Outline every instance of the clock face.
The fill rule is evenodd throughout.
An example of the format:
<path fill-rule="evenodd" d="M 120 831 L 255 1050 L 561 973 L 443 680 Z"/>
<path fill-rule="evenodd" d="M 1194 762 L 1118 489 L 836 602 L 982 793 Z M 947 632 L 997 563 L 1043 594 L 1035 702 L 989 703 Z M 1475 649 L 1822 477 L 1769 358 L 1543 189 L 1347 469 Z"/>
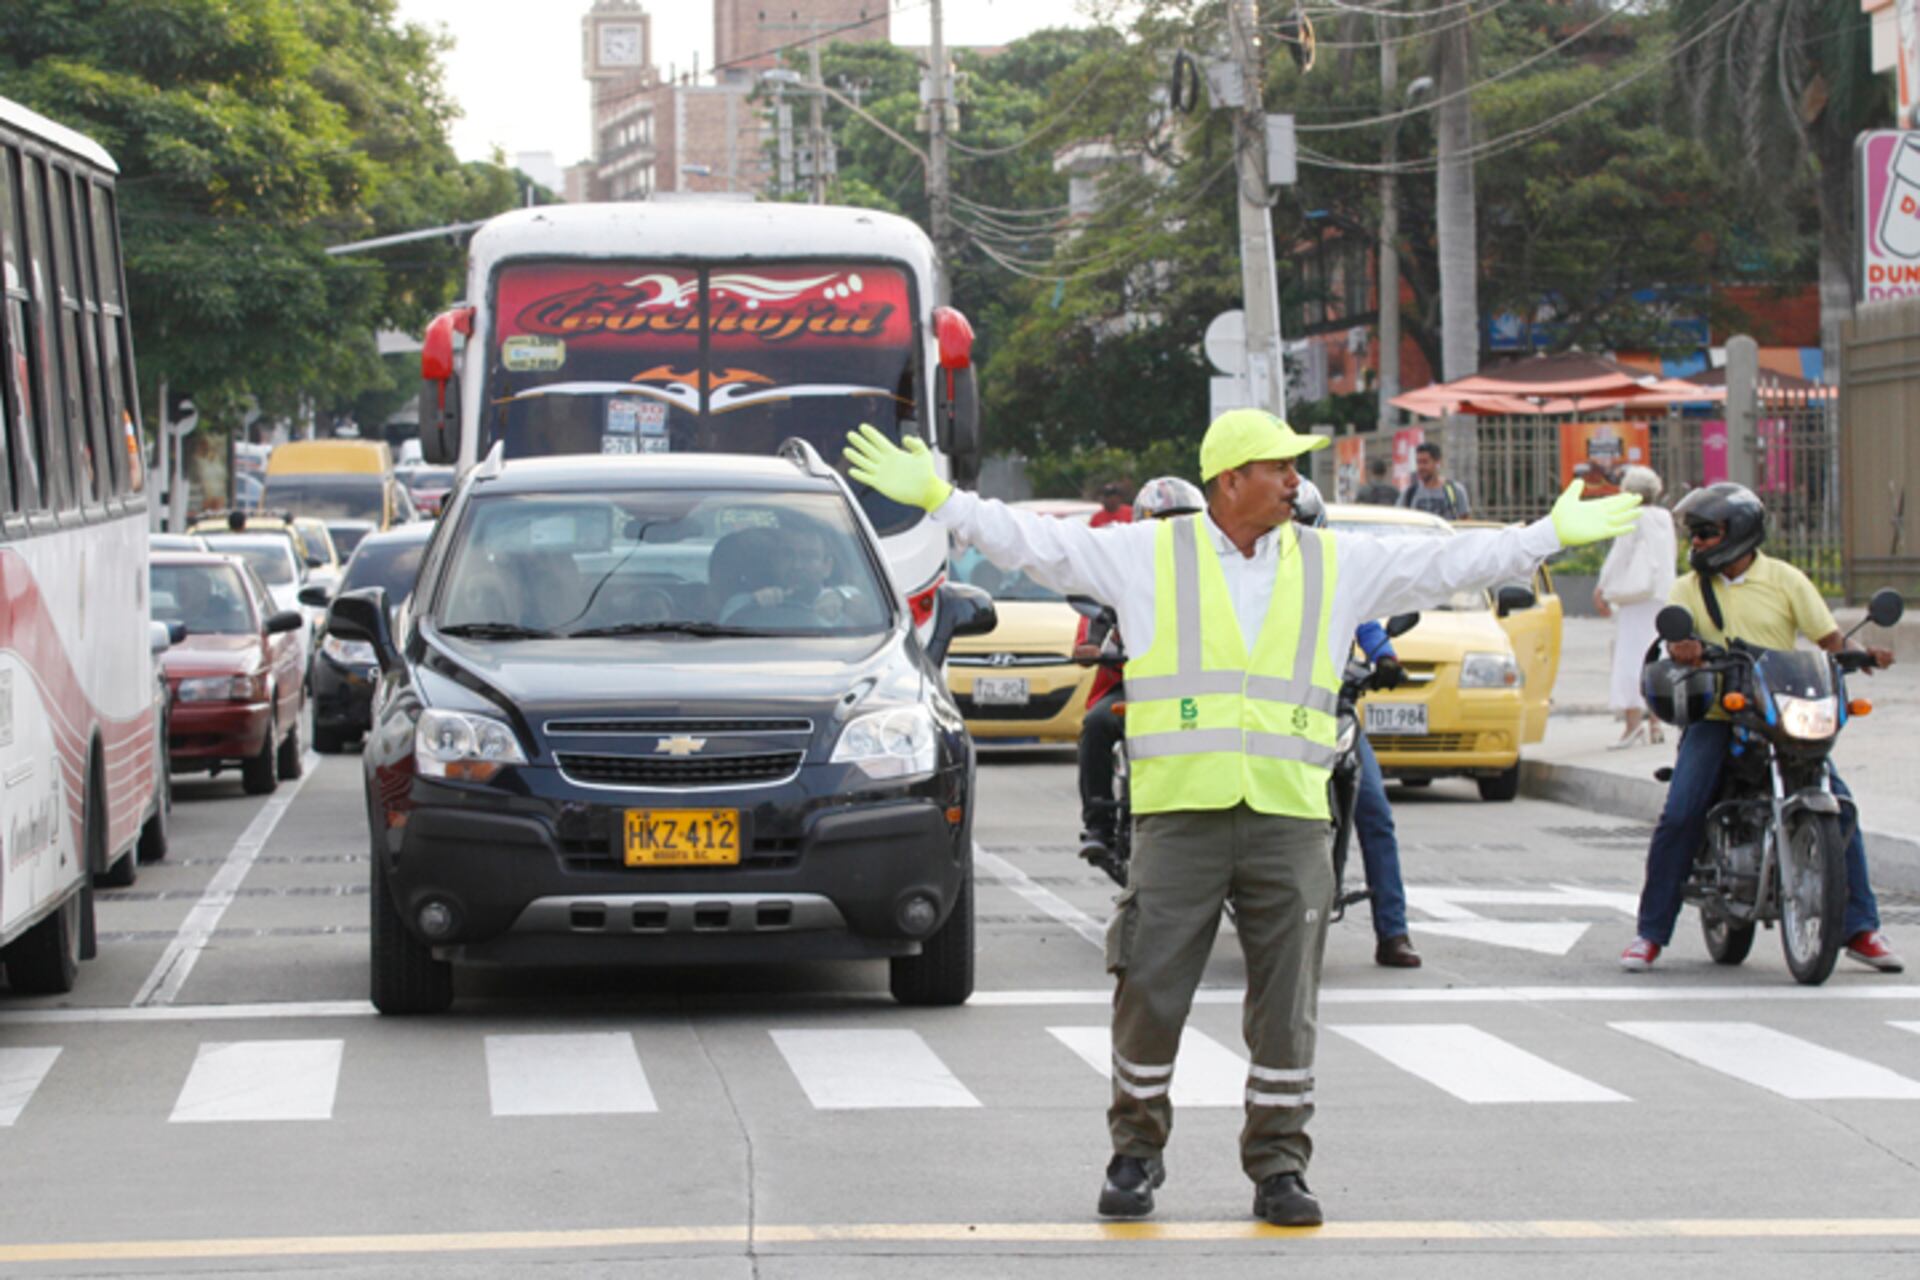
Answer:
<path fill-rule="evenodd" d="M 640 27 L 632 24 L 602 25 L 599 30 L 599 60 L 602 66 L 634 67 L 641 64 L 642 56 Z"/>

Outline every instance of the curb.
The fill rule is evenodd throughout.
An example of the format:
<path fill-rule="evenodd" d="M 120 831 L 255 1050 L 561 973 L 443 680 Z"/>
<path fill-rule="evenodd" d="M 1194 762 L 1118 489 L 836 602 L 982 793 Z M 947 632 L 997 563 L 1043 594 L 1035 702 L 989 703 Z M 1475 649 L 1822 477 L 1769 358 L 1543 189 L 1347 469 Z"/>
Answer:
<path fill-rule="evenodd" d="M 1652 823 L 1658 820 L 1665 802 L 1667 787 L 1651 777 L 1635 778 L 1588 766 L 1522 758 L 1520 789 L 1522 795 L 1622 818 Z M 1870 826 L 1864 832 L 1876 890 L 1920 894 L 1920 841 L 1910 836 L 1878 831 Z"/>

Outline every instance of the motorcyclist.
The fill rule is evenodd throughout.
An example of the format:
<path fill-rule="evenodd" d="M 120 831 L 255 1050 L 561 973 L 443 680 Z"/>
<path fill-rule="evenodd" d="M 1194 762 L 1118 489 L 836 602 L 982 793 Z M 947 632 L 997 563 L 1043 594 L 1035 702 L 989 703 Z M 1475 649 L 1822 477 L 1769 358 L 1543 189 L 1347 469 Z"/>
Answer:
<path fill-rule="evenodd" d="M 1409 938 L 1396 832 L 1381 770 L 1363 731 L 1355 739 L 1359 768 L 1353 820 L 1369 895 L 1376 940 L 1375 963 L 1385 967 L 1418 968 L 1423 963 Z M 1382 623 L 1370 619 L 1357 626 L 1355 640 L 1375 670 L 1369 687 L 1384 689 L 1398 688 L 1406 678 Z M 1326 505 L 1320 491 L 1311 481 L 1302 479 L 1294 503 L 1294 519 L 1316 529 L 1327 525 Z"/>
<path fill-rule="evenodd" d="M 1802 635 L 1830 654 L 1848 647 L 1821 595 L 1801 571 L 1761 552 L 1768 516 L 1758 497 L 1742 485 L 1723 481 L 1694 491 L 1674 509 L 1689 538 L 1691 574 L 1680 577 L 1669 594 L 1669 603 L 1684 606 L 1693 616 L 1696 638 L 1667 645 L 1674 661 L 1698 666 L 1704 658 L 1703 641 L 1724 645 L 1732 637 L 1763 648 L 1786 650 Z M 1731 721 L 1716 707 L 1707 718 L 1688 725 L 1681 736 L 1665 805 L 1650 844 L 1638 915 L 1637 936 L 1621 955 L 1621 968 L 1634 973 L 1648 970 L 1669 942 L 1679 914 L 1690 867 L 1705 835 L 1705 822 L 1732 739 Z M 1869 883 L 1864 847 L 1857 820 L 1852 821 L 1846 854 L 1849 894 L 1843 925 L 1847 956 L 1881 972 L 1900 973 L 1904 966 L 1880 932 L 1877 904 Z M 1890 650 L 1868 647 L 1875 666 L 1890 666 L 1894 659 Z M 1850 793 L 1836 771 L 1831 776 L 1833 791 L 1852 809 Z"/>
<path fill-rule="evenodd" d="M 1114 800 L 1114 748 L 1124 734 L 1124 725 L 1113 706 L 1124 698 L 1121 674 L 1111 666 L 1102 666 L 1096 676 L 1080 731 L 1078 764 L 1083 816 L 1080 857 L 1111 874 L 1115 853 L 1117 812 Z M 1196 513 L 1205 508 L 1205 497 L 1197 486 L 1177 476 L 1161 476 L 1144 483 L 1132 502 L 1131 519 L 1136 522 Z M 1101 651 L 1122 652 L 1117 627 L 1097 635 L 1090 620 L 1082 619 L 1075 653 L 1095 660 Z"/>

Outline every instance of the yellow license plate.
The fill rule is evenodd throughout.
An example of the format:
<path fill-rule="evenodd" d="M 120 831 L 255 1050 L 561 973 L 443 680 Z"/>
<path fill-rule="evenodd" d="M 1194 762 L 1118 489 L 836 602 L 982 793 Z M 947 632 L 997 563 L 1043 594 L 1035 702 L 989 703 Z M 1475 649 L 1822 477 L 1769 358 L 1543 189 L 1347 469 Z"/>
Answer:
<path fill-rule="evenodd" d="M 729 809 L 629 809 L 625 817 L 625 864 L 630 867 L 673 865 L 737 865 L 740 860 L 740 811 Z"/>

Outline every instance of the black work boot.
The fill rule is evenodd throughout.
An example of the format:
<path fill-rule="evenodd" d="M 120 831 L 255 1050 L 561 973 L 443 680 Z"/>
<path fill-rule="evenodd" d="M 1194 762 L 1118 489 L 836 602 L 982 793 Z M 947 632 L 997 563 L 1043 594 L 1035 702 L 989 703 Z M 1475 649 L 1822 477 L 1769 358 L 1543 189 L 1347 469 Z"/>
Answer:
<path fill-rule="evenodd" d="M 1301 1174 L 1294 1172 L 1284 1172 L 1267 1177 L 1257 1184 L 1253 1207 L 1254 1215 L 1275 1226 L 1320 1226 L 1324 1220 L 1320 1203 L 1309 1191 Z"/>
<path fill-rule="evenodd" d="M 1144 1158 L 1116 1154 L 1109 1163 L 1098 1204 L 1098 1212 L 1101 1216 L 1126 1218 L 1143 1217 L 1153 1211 L 1153 1190 L 1165 1181 L 1164 1163 L 1159 1156 Z"/>

